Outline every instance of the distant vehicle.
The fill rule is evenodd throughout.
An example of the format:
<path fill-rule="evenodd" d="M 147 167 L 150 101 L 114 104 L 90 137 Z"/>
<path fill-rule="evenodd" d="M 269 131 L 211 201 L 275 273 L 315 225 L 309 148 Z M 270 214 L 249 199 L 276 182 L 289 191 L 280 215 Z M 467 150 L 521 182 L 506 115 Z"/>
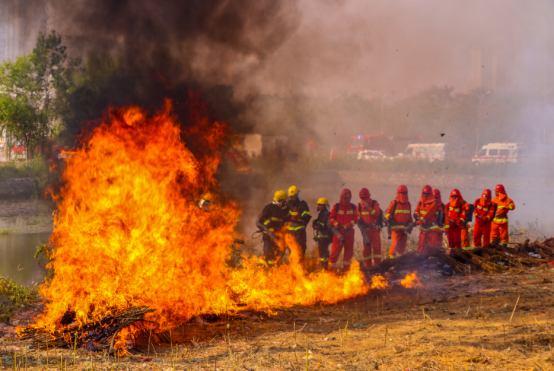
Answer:
<path fill-rule="evenodd" d="M 23 143 L 22 143 L 18 141 L 18 142 L 15 143 L 12 149 L 13 154 L 14 158 L 21 158 L 25 159 L 27 154 L 26 152 L 26 148 Z"/>
<path fill-rule="evenodd" d="M 404 152 L 399 154 L 397 158 L 409 159 L 415 161 L 427 161 L 431 162 L 438 161 L 444 161 L 448 154 L 448 143 L 418 143 L 416 144 L 409 144 Z"/>
<path fill-rule="evenodd" d="M 379 161 L 392 160 L 393 158 L 387 155 L 386 152 L 382 151 L 374 150 L 364 150 L 359 152 L 358 153 L 358 160 L 377 161 Z"/>
<path fill-rule="evenodd" d="M 472 158 L 472 162 L 476 165 L 491 163 L 516 163 L 527 157 L 527 150 L 522 144 L 514 143 L 490 143 L 483 146 L 481 150 Z"/>
<path fill-rule="evenodd" d="M 347 151 L 350 153 L 358 153 L 362 151 L 371 150 L 387 150 L 390 144 L 390 140 L 388 136 L 384 135 L 358 135 L 350 137 L 350 141 L 347 147 Z"/>

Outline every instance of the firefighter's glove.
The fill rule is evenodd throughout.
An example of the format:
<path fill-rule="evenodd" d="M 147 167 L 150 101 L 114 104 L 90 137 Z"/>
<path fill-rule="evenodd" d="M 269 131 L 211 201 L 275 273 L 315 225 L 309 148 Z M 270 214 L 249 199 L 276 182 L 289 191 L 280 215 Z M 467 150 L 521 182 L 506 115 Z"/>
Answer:
<path fill-rule="evenodd" d="M 462 220 L 458 220 L 456 223 L 458 226 L 463 227 L 465 226 L 465 222 Z"/>
<path fill-rule="evenodd" d="M 338 238 L 341 243 L 345 243 L 346 241 L 345 237 L 341 235 L 338 237 Z"/>

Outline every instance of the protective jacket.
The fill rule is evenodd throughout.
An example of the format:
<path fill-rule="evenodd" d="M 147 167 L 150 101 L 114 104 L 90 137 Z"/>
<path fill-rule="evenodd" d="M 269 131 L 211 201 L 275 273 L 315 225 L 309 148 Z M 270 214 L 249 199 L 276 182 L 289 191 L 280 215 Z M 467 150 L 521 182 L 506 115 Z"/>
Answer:
<path fill-rule="evenodd" d="M 305 232 L 306 227 L 310 221 L 311 217 L 308 205 L 305 201 L 288 199 L 287 205 L 289 212 L 289 219 L 287 223 L 287 231 L 293 234 Z"/>
<path fill-rule="evenodd" d="M 385 219 L 391 223 L 391 228 L 394 232 L 394 230 L 404 230 L 408 229 L 413 220 L 411 213 L 411 205 L 408 199 L 408 195 L 403 193 L 397 193 L 395 200 L 391 202 L 387 211 L 385 215 Z"/>
<path fill-rule="evenodd" d="M 491 198 L 487 199 L 482 196 L 474 201 L 474 210 L 475 222 L 480 225 L 484 225 L 491 222 L 494 217 L 496 209 L 496 205 L 493 204 L 490 199 Z"/>
<path fill-rule="evenodd" d="M 422 194 L 420 201 L 418 203 L 414 212 L 422 231 L 427 231 L 433 226 L 437 225 L 437 219 L 439 215 L 439 210 L 435 199 L 432 194 Z"/>
<path fill-rule="evenodd" d="M 362 199 L 358 206 L 359 222 L 361 226 L 365 229 L 375 229 L 379 230 L 382 226 L 382 213 L 379 204 L 376 200 L 372 200 L 371 198 L 367 198 L 366 200 Z"/>
<path fill-rule="evenodd" d="M 469 208 L 469 204 L 460 196 L 456 199 L 450 198 L 450 202 L 445 205 L 445 210 L 446 214 L 445 221 L 445 229 L 448 230 L 454 228 L 462 228 L 466 227 L 467 221 L 467 212 Z"/>
<path fill-rule="evenodd" d="M 345 232 L 349 232 L 354 233 L 353 227 L 358 223 L 359 216 L 357 212 L 356 206 L 353 204 L 344 205 L 343 203 L 339 203 L 334 205 L 331 211 L 329 219 L 329 223 L 336 229 L 341 233 Z"/>
<path fill-rule="evenodd" d="M 499 193 L 499 196 L 494 198 L 492 202 L 496 207 L 496 213 L 493 220 L 494 224 L 504 224 L 508 223 L 508 212 L 515 209 L 515 205 L 513 201 L 509 198 L 508 198 L 506 193 Z"/>
<path fill-rule="evenodd" d="M 274 203 L 272 203 L 265 206 L 262 212 L 258 217 L 258 221 L 262 224 L 272 233 L 280 232 L 289 217 L 289 211 L 286 205 L 281 207 Z M 270 239 L 270 237 L 265 230 L 263 233 L 263 239 Z"/>
<path fill-rule="evenodd" d="M 326 206 L 322 211 L 320 211 L 317 218 L 313 222 L 313 227 L 316 232 L 315 237 L 317 239 L 332 239 L 332 233 L 329 229 L 328 224 L 330 213 Z"/>

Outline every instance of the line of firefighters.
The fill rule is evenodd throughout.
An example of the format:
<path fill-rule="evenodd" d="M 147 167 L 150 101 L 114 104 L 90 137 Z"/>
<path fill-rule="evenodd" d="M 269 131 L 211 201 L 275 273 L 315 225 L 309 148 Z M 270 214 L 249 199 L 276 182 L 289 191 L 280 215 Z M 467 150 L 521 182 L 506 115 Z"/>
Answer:
<path fill-rule="evenodd" d="M 404 184 L 398 187 L 396 197 L 383 214 L 378 201 L 372 199 L 368 188 L 362 188 L 359 193 L 360 201 L 357 205 L 351 203 L 352 195 L 349 189 L 342 190 L 339 202 L 331 207 L 326 198 L 320 198 L 317 202 L 318 217 L 313 221 L 314 239 L 318 245 L 320 264 L 322 268 L 331 270 L 336 269 L 340 254 L 344 249 L 343 270 L 347 271 L 352 263 L 355 231 L 353 227 L 358 226 L 363 238 L 363 262 L 366 269 L 380 263 L 383 257 L 381 250 L 381 229 L 386 227 L 391 244 L 389 258 L 401 256 L 405 252 L 408 236 L 417 225 L 420 229 L 418 244 L 418 253 L 422 254 L 427 253 L 429 247 L 442 247 L 443 234 L 446 234 L 449 249 L 470 249 L 470 225 L 474 215 L 473 237 L 475 247 L 488 246 L 492 240 L 499 239 L 503 245 L 509 242 L 508 223 L 508 212 L 515 209 L 513 201 L 507 196 L 504 186 L 500 184 L 495 187 L 495 198 L 489 189 L 484 190 L 481 196 L 472 205 L 465 201 L 458 189 L 452 190 L 448 204 L 443 204 L 440 191 L 427 185 L 423 187 L 422 194 L 413 214 L 411 204 L 408 199 L 408 189 Z M 301 250 L 301 259 L 305 255 L 307 244 L 306 228 L 312 218 L 307 203 L 303 201 L 297 186 L 290 186 L 288 194 L 283 191 L 276 191 L 273 202 L 267 205 L 257 219 L 256 224 L 263 233 L 264 251 L 260 263 L 271 267 L 285 254 L 279 247 L 279 236 L 283 233 L 291 234 Z M 331 253 L 328 248 L 332 242 Z"/>

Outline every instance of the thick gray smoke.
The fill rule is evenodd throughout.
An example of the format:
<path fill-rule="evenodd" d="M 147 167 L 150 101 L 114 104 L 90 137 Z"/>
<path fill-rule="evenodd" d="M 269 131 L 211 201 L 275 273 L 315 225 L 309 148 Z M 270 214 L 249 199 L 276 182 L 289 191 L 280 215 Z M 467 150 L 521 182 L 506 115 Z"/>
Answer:
<path fill-rule="evenodd" d="M 124 61 L 129 67 L 150 68 L 172 80 L 184 80 L 215 84 L 232 83 L 230 76 L 240 75 L 240 64 L 253 66 L 273 53 L 296 31 L 300 20 L 300 14 L 295 0 L 270 1 L 264 0 L 234 2 L 222 0 L 194 0 L 190 1 L 168 0 L 143 0 L 139 1 L 121 0 L 77 0 L 69 6 L 65 0 L 49 0 L 49 27 L 68 37 L 71 53 L 78 55 L 92 48 L 107 47 L 123 55 Z"/>

